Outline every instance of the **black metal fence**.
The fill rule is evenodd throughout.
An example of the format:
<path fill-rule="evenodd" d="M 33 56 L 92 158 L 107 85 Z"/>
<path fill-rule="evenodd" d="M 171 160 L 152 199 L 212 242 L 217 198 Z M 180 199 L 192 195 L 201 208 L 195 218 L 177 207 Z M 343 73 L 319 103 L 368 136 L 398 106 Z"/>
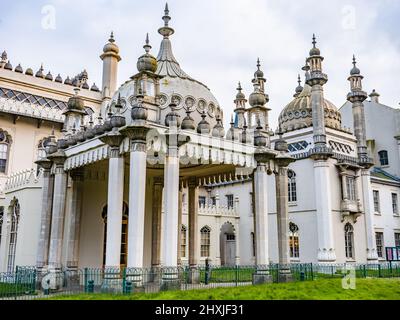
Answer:
<path fill-rule="evenodd" d="M 264 281 L 275 283 L 286 281 L 310 281 L 328 278 L 341 278 L 349 275 L 358 278 L 381 278 L 400 277 L 400 264 L 385 263 L 375 264 L 313 264 L 291 264 L 287 265 L 273 264 L 265 266 L 234 266 L 230 267 L 214 266 L 201 266 L 194 268 L 187 267 L 169 268 L 143 268 L 139 269 L 129 268 L 89 268 L 74 270 L 51 271 L 39 270 L 34 267 L 17 267 L 14 273 L 0 273 L 0 299 L 23 299 L 50 298 L 56 295 L 70 295 L 88 293 L 131 294 L 140 293 L 150 293 L 168 290 L 181 290 L 204 289 L 220 287 L 231 287 L 252 285 L 258 283 L 256 275 L 262 275 Z"/>

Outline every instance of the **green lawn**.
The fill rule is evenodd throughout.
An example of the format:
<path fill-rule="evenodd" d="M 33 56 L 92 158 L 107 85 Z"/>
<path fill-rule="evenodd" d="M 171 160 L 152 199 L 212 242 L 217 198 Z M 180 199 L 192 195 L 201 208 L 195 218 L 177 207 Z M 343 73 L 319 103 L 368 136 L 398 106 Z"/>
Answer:
<path fill-rule="evenodd" d="M 287 283 L 278 283 L 255 286 L 210 289 L 206 290 L 178 291 L 163 292 L 151 294 L 114 295 L 104 294 L 84 294 L 72 296 L 60 296 L 52 299 L 63 300 L 381 300 L 400 300 L 400 279 L 357 279 L 355 290 L 346 290 L 342 288 L 341 279 L 321 279 L 321 280 Z"/>

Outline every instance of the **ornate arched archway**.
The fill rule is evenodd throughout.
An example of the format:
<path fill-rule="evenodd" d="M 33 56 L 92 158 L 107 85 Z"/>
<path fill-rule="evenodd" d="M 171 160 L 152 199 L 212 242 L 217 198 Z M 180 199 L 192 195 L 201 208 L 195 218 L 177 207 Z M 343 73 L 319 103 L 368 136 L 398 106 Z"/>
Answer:
<path fill-rule="evenodd" d="M 236 264 L 236 237 L 234 225 L 229 222 L 225 222 L 227 223 L 223 224 L 220 230 L 220 247 L 221 265 L 231 266 Z"/>

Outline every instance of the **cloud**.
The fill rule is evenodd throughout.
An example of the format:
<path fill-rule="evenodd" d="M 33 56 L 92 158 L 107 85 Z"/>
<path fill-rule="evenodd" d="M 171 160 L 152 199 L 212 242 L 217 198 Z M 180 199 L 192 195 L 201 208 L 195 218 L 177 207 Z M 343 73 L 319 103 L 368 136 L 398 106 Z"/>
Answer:
<path fill-rule="evenodd" d="M 400 5 L 396 0 L 376 1 L 372 0 L 320 1 L 303 0 L 299 1 L 235 0 L 198 0 L 190 1 L 174 0 L 169 2 L 172 26 L 176 32 L 171 38 L 175 55 L 184 70 L 193 77 L 208 85 L 224 109 L 226 127 L 232 114 L 237 82 L 241 81 L 247 96 L 252 92 L 251 80 L 256 69 L 256 58 L 260 57 L 267 82 L 266 90 L 270 97 L 271 124 L 275 129 L 280 111 L 291 100 L 296 86 L 297 74 L 303 75 L 301 70 L 311 45 L 311 35 L 317 33 L 319 47 L 325 59 L 323 66 L 330 79 L 325 88 L 325 96 L 339 108 L 344 102 L 349 88 L 347 79 L 351 65 L 352 53 L 356 54 L 363 74 L 365 91 L 371 92 L 374 87 L 381 95 L 381 102 L 397 108 L 398 101 L 397 77 L 400 73 L 400 41 L 398 37 Z M 86 68 L 92 81 L 100 85 L 102 68 L 99 56 L 111 30 L 114 30 L 123 60 L 119 66 L 119 84 L 123 82 L 136 72 L 136 60 L 142 53 L 145 34 L 149 32 L 154 55 L 158 52 L 161 37 L 156 31 L 162 24 L 164 1 L 93 0 L 89 1 L 65 0 L 22 2 L 6 0 L 2 7 L 7 9 L 0 14 L 0 38 L 13 63 L 37 69 L 43 61 L 46 70 L 72 76 Z M 56 30 L 46 30 L 40 25 L 44 15 L 40 12 L 44 5 L 53 5 L 56 10 Z"/>

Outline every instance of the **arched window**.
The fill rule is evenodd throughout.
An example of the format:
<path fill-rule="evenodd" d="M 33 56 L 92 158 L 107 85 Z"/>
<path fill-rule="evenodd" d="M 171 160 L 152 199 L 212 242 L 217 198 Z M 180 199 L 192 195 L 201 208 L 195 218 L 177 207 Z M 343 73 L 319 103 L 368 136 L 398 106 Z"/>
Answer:
<path fill-rule="evenodd" d="M 293 258 L 299 258 L 299 229 L 297 225 L 291 222 L 289 224 L 289 241 L 290 257 Z"/>
<path fill-rule="evenodd" d="M 201 230 L 200 233 L 201 231 L 201 257 L 209 257 L 210 255 L 210 233 L 211 231 L 209 227 L 208 226 L 204 226 Z"/>
<path fill-rule="evenodd" d="M 288 192 L 289 202 L 296 202 L 297 200 L 297 192 L 296 177 L 296 173 L 292 170 L 288 170 Z"/>
<path fill-rule="evenodd" d="M 353 226 L 349 223 L 347 223 L 344 228 L 345 232 L 345 250 L 346 258 L 350 258 L 353 259 L 354 257 L 354 235 Z"/>
<path fill-rule="evenodd" d="M 20 207 L 19 203 L 17 199 L 14 199 L 13 204 L 11 207 L 11 221 L 10 238 L 8 252 L 8 258 L 7 271 L 10 273 L 14 271 L 15 263 L 16 247 L 17 243 L 18 227 L 20 215 Z"/>
<path fill-rule="evenodd" d="M 3 224 L 4 218 L 4 207 L 0 207 L 0 247 L 1 247 L 2 231 Z"/>
<path fill-rule="evenodd" d="M 187 230 L 186 226 L 182 225 L 181 228 L 181 237 L 180 241 L 181 253 L 181 257 L 185 258 L 186 256 L 186 252 L 187 234 Z"/>
<path fill-rule="evenodd" d="M 128 219 L 129 209 L 125 202 L 123 205 L 123 213 L 121 236 L 121 243 L 120 262 L 120 266 L 122 267 L 126 267 L 127 265 L 127 256 L 128 250 L 127 252 L 128 240 Z M 106 205 L 103 209 L 102 216 L 104 223 L 104 232 L 103 255 L 103 264 L 105 267 L 106 261 L 106 254 L 107 232 L 107 220 L 108 206 Z"/>
<path fill-rule="evenodd" d="M 5 132 L 0 129 L 0 173 L 6 173 L 7 171 L 7 167 L 9 155 L 9 149 L 11 142 L 10 136 Z"/>
<path fill-rule="evenodd" d="M 388 154 L 389 153 L 385 150 L 383 150 L 378 152 L 379 157 L 380 165 L 383 166 L 389 165 Z"/>

